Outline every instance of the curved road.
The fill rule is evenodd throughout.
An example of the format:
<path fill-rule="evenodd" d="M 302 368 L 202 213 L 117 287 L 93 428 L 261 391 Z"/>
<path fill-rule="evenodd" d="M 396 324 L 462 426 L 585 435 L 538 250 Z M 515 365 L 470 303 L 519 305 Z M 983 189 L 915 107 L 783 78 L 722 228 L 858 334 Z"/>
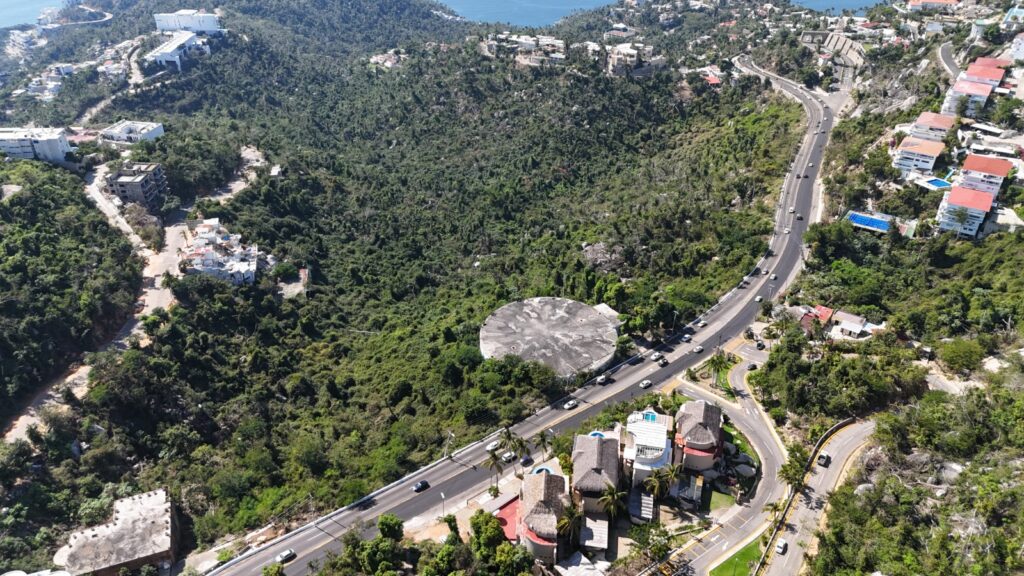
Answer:
<path fill-rule="evenodd" d="M 766 558 L 767 569 L 762 573 L 766 575 L 788 576 L 800 573 L 806 551 L 819 525 L 828 495 L 843 479 L 844 471 L 855 453 L 866 444 L 874 430 L 874 421 L 859 421 L 840 430 L 827 440 L 822 449 L 833 458 L 828 468 L 814 464 L 805 478 L 805 486 L 798 496 L 786 519 L 785 526 L 777 536 L 787 541 L 789 550 L 784 554 L 774 554 L 774 547 Z"/>
<path fill-rule="evenodd" d="M 604 386 L 589 385 L 573 394 L 580 406 L 571 412 L 561 409 L 562 401 L 541 410 L 512 427 L 513 432 L 529 441 L 542 430 L 564 431 L 574 429 L 609 404 L 624 401 L 641 392 L 637 385 L 646 378 L 660 387 L 672 380 L 674 376 L 702 362 L 709 353 L 695 354 L 691 348 L 699 344 L 710 350 L 741 334 L 754 321 L 761 305 L 754 300 L 757 295 L 767 300 L 784 289 L 802 268 L 802 237 L 812 216 L 814 205 L 814 183 L 832 121 L 832 112 L 807 90 L 787 80 L 773 77 L 776 87 L 802 102 L 809 116 L 808 129 L 794 163 L 794 171 L 785 178 L 775 231 L 769 244 L 772 254 L 760 266 L 778 273 L 777 281 L 766 275 L 754 275 L 747 288 L 733 290 L 701 318 L 708 324 L 699 330 L 693 323 L 693 343 L 685 345 L 666 344 L 660 348 L 670 363 L 662 368 L 650 362 L 622 365 L 609 372 L 612 381 Z M 328 551 L 340 550 L 339 537 L 358 522 L 374 522 L 378 515 L 389 512 L 408 520 L 441 505 L 441 492 L 453 503 L 481 492 L 489 483 L 490 471 L 480 465 L 486 458 L 485 444 L 494 434 L 456 452 L 452 459 L 435 462 L 381 490 L 362 504 L 345 507 L 302 527 L 215 570 L 213 574 L 246 576 L 259 573 L 262 567 L 272 563 L 276 554 L 292 548 L 298 556 L 285 567 L 289 576 L 306 574 L 308 562 L 322 560 Z M 771 473 L 781 462 L 775 459 L 781 454 L 772 429 L 744 398 L 738 410 L 722 403 L 725 410 L 762 456 L 762 464 Z M 718 529 L 722 539 L 744 538 L 759 531 L 764 523 L 756 521 L 762 507 L 751 504 Z M 717 539 L 715 548 L 693 558 L 694 566 L 711 565 L 721 555 Z M 775 481 L 767 473 L 755 499 L 767 498 Z M 736 63 L 745 71 L 772 76 L 754 67 L 747 57 L 739 57 Z M 432 488 L 418 495 L 411 488 L 419 480 L 428 480 Z"/>
<path fill-rule="evenodd" d="M 952 46 L 951 42 L 946 42 L 938 47 L 938 55 L 943 67 L 953 80 L 956 80 L 960 73 L 960 69 L 956 62 L 952 52 Z"/>

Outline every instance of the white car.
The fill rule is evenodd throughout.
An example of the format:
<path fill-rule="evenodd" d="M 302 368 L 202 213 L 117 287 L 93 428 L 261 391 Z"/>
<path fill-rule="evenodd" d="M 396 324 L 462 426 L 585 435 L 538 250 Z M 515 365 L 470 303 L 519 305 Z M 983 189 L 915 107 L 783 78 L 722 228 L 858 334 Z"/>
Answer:
<path fill-rule="evenodd" d="M 773 273 L 769 277 L 770 280 L 777 280 L 777 275 Z"/>
<path fill-rule="evenodd" d="M 808 162 L 808 167 L 813 167 L 815 163 L 811 162 L 809 164 Z"/>
<path fill-rule="evenodd" d="M 292 549 L 288 549 L 275 556 L 274 562 L 282 564 L 292 560 L 296 557 L 296 552 Z"/>
<path fill-rule="evenodd" d="M 706 320 L 702 320 L 698 322 L 697 326 L 701 328 L 706 327 L 708 323 Z"/>
<path fill-rule="evenodd" d="M 507 464 L 512 462 L 515 460 L 516 456 L 513 452 L 507 451 L 501 455 L 501 460 Z"/>
<path fill-rule="evenodd" d="M 574 409 L 578 406 L 578 402 L 576 399 L 572 399 L 563 404 L 563 409 L 568 410 Z"/>
<path fill-rule="evenodd" d="M 639 385 L 640 388 L 645 389 L 650 388 L 653 384 L 651 380 L 647 379 L 644 379 Z"/>
<path fill-rule="evenodd" d="M 788 542 L 784 539 L 779 539 L 775 547 L 775 552 L 780 555 L 784 555 L 788 549 Z"/>
<path fill-rule="evenodd" d="M 698 354 L 703 352 L 704 350 L 703 346 L 699 345 L 693 348 L 693 353 Z"/>
<path fill-rule="evenodd" d="M 785 228 L 784 231 L 785 234 L 789 234 L 791 233 L 791 229 L 789 228 Z"/>
<path fill-rule="evenodd" d="M 651 354 L 650 358 L 652 361 L 656 361 L 660 360 L 663 356 L 663 354 L 659 352 L 655 352 Z"/>
<path fill-rule="evenodd" d="M 489 452 L 493 452 L 493 451 L 497 450 L 500 444 L 498 440 L 495 440 L 486 445 L 485 450 Z"/>
<path fill-rule="evenodd" d="M 790 207 L 788 211 L 791 214 L 795 213 L 795 207 Z"/>
<path fill-rule="evenodd" d="M 759 303 L 763 301 L 763 297 L 759 295 L 755 297 L 755 302 L 757 302 Z"/>
<path fill-rule="evenodd" d="M 599 385 L 604 385 L 608 382 L 608 378 L 606 375 L 602 374 L 596 378 L 596 383 Z"/>

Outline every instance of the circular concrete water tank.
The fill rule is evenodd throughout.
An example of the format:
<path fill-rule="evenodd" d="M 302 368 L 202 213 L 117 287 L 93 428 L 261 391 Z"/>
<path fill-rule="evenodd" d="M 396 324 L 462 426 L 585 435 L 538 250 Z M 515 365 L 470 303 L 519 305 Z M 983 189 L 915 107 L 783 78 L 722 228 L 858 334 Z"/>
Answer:
<path fill-rule="evenodd" d="M 605 367 L 614 358 L 618 324 L 617 320 L 584 303 L 562 298 L 538 297 L 508 304 L 491 313 L 480 330 L 480 347 L 484 358 L 501 358 L 512 354 L 528 361 L 537 361 L 549 366 L 559 377 L 568 378 L 578 373 L 596 371 Z"/>

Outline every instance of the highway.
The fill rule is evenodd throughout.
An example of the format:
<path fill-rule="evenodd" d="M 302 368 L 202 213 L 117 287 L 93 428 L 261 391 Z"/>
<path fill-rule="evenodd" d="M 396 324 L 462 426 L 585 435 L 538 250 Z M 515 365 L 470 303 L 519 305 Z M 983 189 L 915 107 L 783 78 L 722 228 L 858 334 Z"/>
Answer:
<path fill-rule="evenodd" d="M 821 450 L 832 457 L 832 462 L 827 468 L 814 464 L 806 476 L 804 489 L 799 494 L 786 520 L 784 529 L 780 531 L 778 537 L 788 542 L 788 549 L 785 554 L 774 554 L 774 548 L 766 559 L 767 569 L 762 573 L 766 575 L 788 576 L 800 573 L 807 547 L 819 526 L 829 492 L 836 488 L 842 479 L 844 469 L 852 457 L 869 439 L 874 429 L 873 421 L 859 421 L 840 430 L 827 440 Z"/>
<path fill-rule="evenodd" d="M 660 348 L 670 363 L 662 368 L 650 361 L 622 365 L 609 372 L 611 381 L 603 386 L 589 385 L 571 395 L 580 402 L 578 409 L 562 410 L 563 400 L 541 410 L 512 427 L 513 432 L 530 441 L 542 430 L 564 431 L 574 429 L 599 412 L 605 405 L 624 401 L 642 392 L 637 386 L 643 379 L 651 379 L 658 388 L 670 383 L 676 375 L 704 361 L 713 349 L 741 334 L 754 321 L 761 305 L 754 300 L 759 295 L 766 301 L 784 290 L 802 268 L 802 237 L 816 209 L 814 184 L 833 119 L 832 112 L 800 85 L 773 76 L 775 86 L 803 103 L 809 118 L 806 133 L 790 174 L 785 179 L 774 233 L 769 244 L 771 252 L 760 268 L 778 273 L 777 281 L 766 274 L 754 275 L 746 288 L 731 291 L 699 319 L 708 322 L 702 329 L 691 323 L 693 342 L 687 345 L 668 343 Z M 247 576 L 259 573 L 262 567 L 272 563 L 275 556 L 286 549 L 293 549 L 298 557 L 287 564 L 285 571 L 289 576 L 306 574 L 308 562 L 321 560 L 328 551 L 338 551 L 340 535 L 359 522 L 373 522 L 381 514 L 389 512 L 407 520 L 441 506 L 441 493 L 447 494 L 447 502 L 463 501 L 484 490 L 489 483 L 490 471 L 480 464 L 486 459 L 485 445 L 497 432 L 456 452 L 452 459 L 435 462 L 387 487 L 362 505 L 345 507 L 216 569 L 212 574 Z M 774 477 L 781 453 L 772 428 L 752 406 L 757 405 L 745 397 L 736 409 L 721 401 L 723 408 L 756 448 L 767 471 L 754 499 L 768 498 L 777 481 Z M 725 525 L 718 527 L 720 538 L 733 542 L 763 528 L 756 518 L 763 507 L 752 504 Z M 699 553 L 692 559 L 695 566 L 710 566 L 720 555 L 714 549 Z M 768 76 L 745 57 L 738 57 L 737 64 L 744 70 Z M 419 495 L 412 492 L 413 484 L 426 479 L 432 487 Z M 698 344 L 706 349 L 701 355 L 692 351 Z M 683 390 L 698 397 L 699 391 Z"/>
<path fill-rule="evenodd" d="M 937 47 L 938 55 L 943 67 L 953 80 L 956 80 L 960 73 L 960 69 L 953 56 L 951 42 L 946 42 Z"/>

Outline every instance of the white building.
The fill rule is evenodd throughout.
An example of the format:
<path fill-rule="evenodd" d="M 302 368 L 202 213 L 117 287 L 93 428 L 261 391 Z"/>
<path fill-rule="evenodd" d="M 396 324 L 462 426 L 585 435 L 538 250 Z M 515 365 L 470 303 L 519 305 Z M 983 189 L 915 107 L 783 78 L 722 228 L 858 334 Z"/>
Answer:
<path fill-rule="evenodd" d="M 162 32 L 186 31 L 204 34 L 220 34 L 223 30 L 220 26 L 219 19 L 215 14 L 193 9 L 183 9 L 172 13 L 160 13 L 154 14 L 157 29 Z"/>
<path fill-rule="evenodd" d="M 59 128 L 0 128 L 0 150 L 11 158 L 26 159 L 35 159 L 52 163 L 61 163 L 65 161 L 66 154 L 74 150 L 67 140 L 64 130 Z"/>
<path fill-rule="evenodd" d="M 205 274 L 236 284 L 246 284 L 255 282 L 260 254 L 256 245 L 246 246 L 242 244 L 240 235 L 230 233 L 220 223 L 218 217 L 201 221 L 192 232 L 193 241 L 183 258 L 189 272 Z M 272 257 L 267 257 L 272 263 Z"/>
<path fill-rule="evenodd" d="M 632 467 L 632 486 L 639 486 L 654 471 L 671 463 L 672 449 L 671 441 L 668 437 L 668 431 L 674 427 L 672 417 L 656 413 L 651 407 L 641 412 L 635 412 L 627 417 L 625 444 L 623 451 L 623 460 L 626 467 Z"/>
<path fill-rule="evenodd" d="M 161 123 L 144 122 L 122 120 L 106 128 L 100 132 L 101 139 L 111 142 L 126 143 L 136 143 L 144 140 L 149 141 L 155 140 L 164 134 L 164 130 Z"/>
<path fill-rule="evenodd" d="M 894 167 L 905 173 L 916 170 L 923 172 L 931 171 L 937 159 L 945 149 L 945 143 L 911 137 L 907 137 L 901 143 L 897 149 L 893 162 Z"/>
<path fill-rule="evenodd" d="M 962 165 L 962 174 L 961 183 L 963 187 L 988 193 L 996 198 L 1003 182 L 1013 168 L 1013 164 L 1005 159 L 979 155 L 969 154 Z"/>
<path fill-rule="evenodd" d="M 962 79 L 972 82 L 989 85 L 994 88 L 1000 85 L 1005 74 L 1004 70 L 998 67 L 981 65 L 977 63 L 973 63 L 962 73 Z"/>
<path fill-rule="evenodd" d="M 991 85 L 960 79 L 948 91 L 941 109 L 943 114 L 952 115 L 958 114 L 961 100 L 967 98 L 967 109 L 965 115 L 972 117 L 984 107 L 993 89 Z"/>
<path fill-rule="evenodd" d="M 945 194 L 938 210 L 936 217 L 940 230 L 956 232 L 960 236 L 971 237 L 975 236 L 986 216 L 992 207 L 994 199 L 993 195 L 984 192 L 961 187 L 955 187 Z"/>
<path fill-rule="evenodd" d="M 907 7 L 911 12 L 920 11 L 933 11 L 952 12 L 958 5 L 958 0 L 909 0 Z"/>
<path fill-rule="evenodd" d="M 1024 60 L 1024 33 L 1016 35 L 1013 41 L 1011 47 L 1011 55 L 1014 60 Z"/>
<path fill-rule="evenodd" d="M 910 131 L 911 136 L 919 139 L 940 142 L 944 140 L 955 122 L 955 117 L 931 112 L 922 112 L 912 125 Z"/>
<path fill-rule="evenodd" d="M 180 71 L 181 61 L 194 51 L 200 50 L 209 53 L 208 47 L 200 41 L 194 32 L 186 31 L 174 32 L 171 38 L 145 56 L 146 61 L 159 63 L 166 66 L 173 63 Z"/>

